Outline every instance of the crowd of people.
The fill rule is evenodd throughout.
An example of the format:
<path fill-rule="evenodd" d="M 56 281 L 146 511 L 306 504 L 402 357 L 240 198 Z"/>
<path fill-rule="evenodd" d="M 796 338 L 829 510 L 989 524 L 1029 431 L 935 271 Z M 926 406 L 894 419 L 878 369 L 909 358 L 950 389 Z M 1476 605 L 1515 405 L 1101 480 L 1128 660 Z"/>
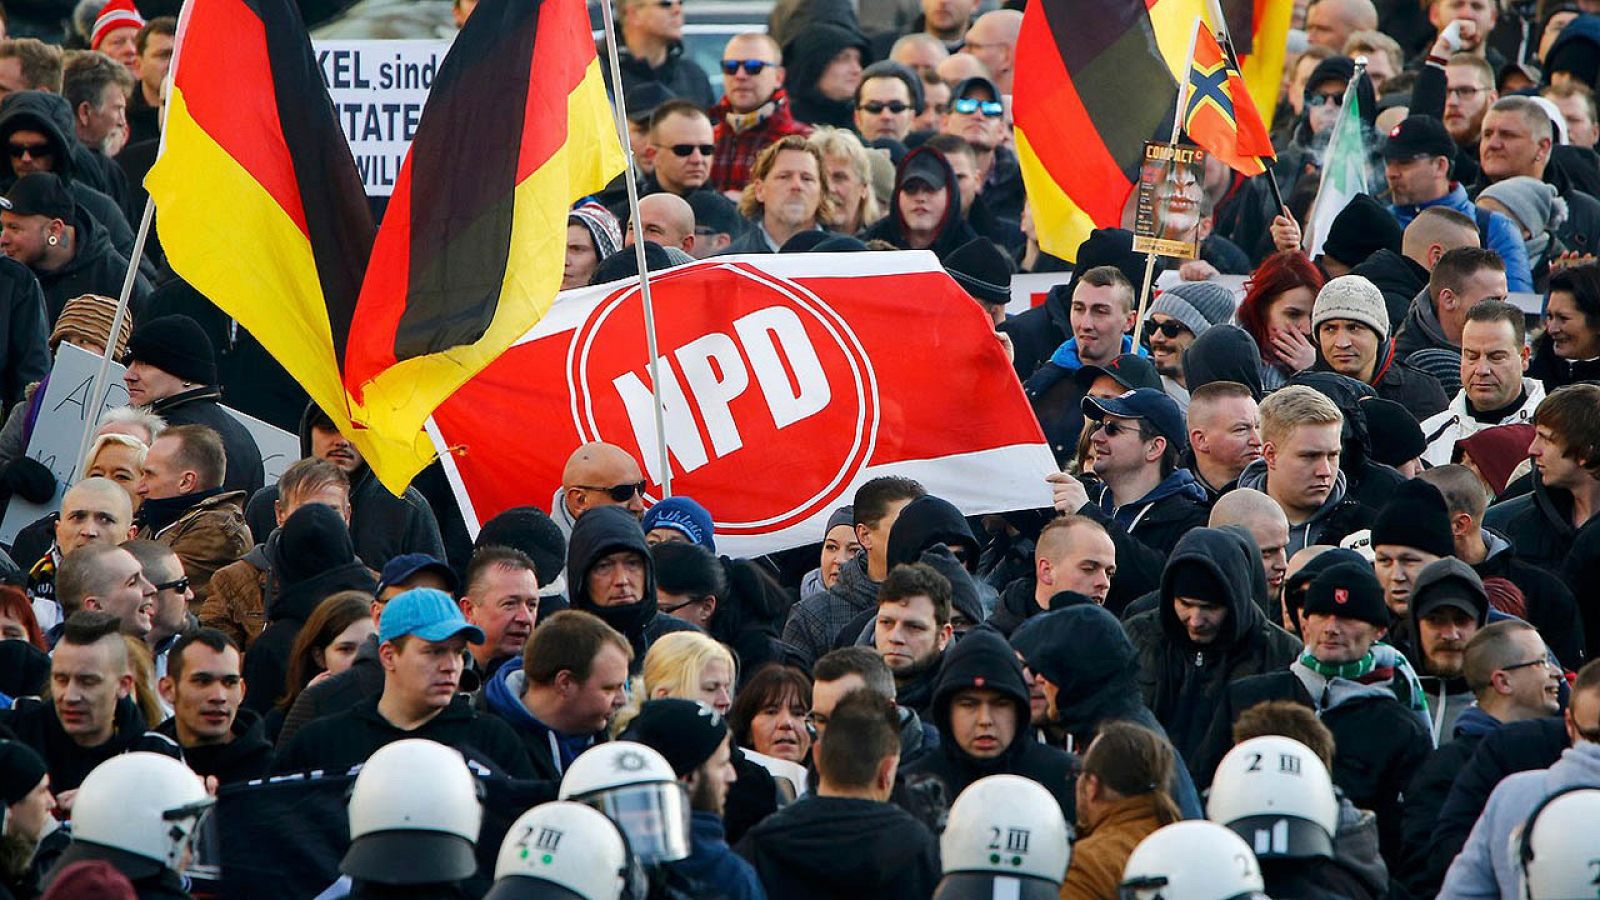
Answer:
<path fill-rule="evenodd" d="M 21 527 L 0 557 L 0 898 L 240 896 L 283 856 L 340 861 L 312 874 L 317 897 L 884 898 L 1057 897 L 1592 897 L 1600 779 L 1600 545 L 1600 177 L 1594 92 L 1600 64 L 1600 5 L 1591 0 L 1296 3 L 1270 170 L 1250 178 L 1206 159 L 1198 252 L 1136 322 L 1147 262 L 1126 228 L 1099 228 L 1065 261 L 1040 248 L 1009 125 L 1022 4 L 953 0 L 777 1 L 766 31 L 734 35 L 711 74 L 684 52 L 684 0 L 619 0 L 615 42 L 638 179 L 636 208 L 622 178 L 569 213 L 563 289 L 637 277 L 636 234 L 652 270 L 720 254 L 930 250 L 991 320 L 1060 471 L 1039 486 L 1040 507 L 977 517 L 893 473 L 858 483 L 809 546 L 753 559 L 718 555 L 715 507 L 681 495 L 647 506 L 640 458 L 612 443 L 565 447 L 560 489 L 468 528 L 437 465 L 397 497 L 377 482 L 358 449 L 249 334 L 166 265 L 157 233 L 130 264 L 176 29 L 169 3 L 15 4 L 0 43 L 1 496 L 60 509 Z M 128 403 L 98 416 L 84 463 L 65 480 L 26 451 L 66 411 L 42 403 L 62 343 L 123 362 Z M 1312 259 L 1300 248 L 1330 133 L 1347 96 L 1359 102 L 1372 185 L 1341 210 Z M 347 820 L 243 822 L 260 797 L 348 784 Z M 298 432 L 302 457 L 270 479 L 255 441 L 228 407 Z M 1014 274 L 1060 272 L 1042 305 L 1008 315 Z M 133 268 L 132 302 L 119 319 L 116 297 Z M 1217 279 L 1245 275 L 1242 297 Z"/>

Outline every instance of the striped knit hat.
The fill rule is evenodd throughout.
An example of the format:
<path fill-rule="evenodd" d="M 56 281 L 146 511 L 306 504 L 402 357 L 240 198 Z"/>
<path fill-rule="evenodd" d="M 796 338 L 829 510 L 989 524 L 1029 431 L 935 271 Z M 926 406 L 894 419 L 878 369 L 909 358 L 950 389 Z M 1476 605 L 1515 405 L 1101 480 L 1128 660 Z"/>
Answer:
<path fill-rule="evenodd" d="M 146 23 L 131 0 L 110 0 L 101 9 L 94 23 L 90 41 L 90 49 L 98 50 L 101 44 L 110 33 L 120 28 L 142 29 Z"/>
<path fill-rule="evenodd" d="M 67 301 L 49 338 L 49 347 L 53 354 L 63 340 L 70 340 L 76 343 L 90 343 L 106 346 L 117 305 L 117 300 L 102 295 L 85 294 Z M 125 309 L 116 347 L 111 359 L 120 359 L 124 356 L 133 326 L 131 311 Z"/>
<path fill-rule="evenodd" d="M 568 222 L 582 224 L 589 232 L 594 243 L 597 259 L 604 259 L 620 250 L 622 246 L 621 226 L 616 216 L 597 202 L 587 201 L 569 211 Z"/>

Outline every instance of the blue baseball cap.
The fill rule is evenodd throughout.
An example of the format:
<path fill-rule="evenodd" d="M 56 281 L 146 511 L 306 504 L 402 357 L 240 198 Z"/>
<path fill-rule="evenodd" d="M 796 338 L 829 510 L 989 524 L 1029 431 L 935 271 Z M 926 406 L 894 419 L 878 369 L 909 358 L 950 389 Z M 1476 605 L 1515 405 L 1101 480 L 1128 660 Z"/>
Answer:
<path fill-rule="evenodd" d="M 1142 419 L 1180 451 L 1188 447 L 1185 419 L 1176 402 L 1163 391 L 1151 388 L 1138 388 L 1112 398 L 1083 397 L 1081 408 L 1085 417 L 1094 421 L 1100 421 L 1107 416 L 1128 419 Z"/>
<path fill-rule="evenodd" d="M 463 633 L 471 644 L 482 644 L 486 640 L 482 630 L 466 621 L 458 605 L 448 594 L 433 588 L 417 588 L 398 594 L 385 605 L 379 621 L 379 643 L 388 642 L 403 636 L 414 636 L 429 642 L 443 641 Z"/>
<path fill-rule="evenodd" d="M 665 528 L 677 531 L 690 541 L 715 553 L 713 518 L 702 505 L 688 497 L 680 495 L 662 500 L 653 506 L 644 514 L 641 524 L 642 530 L 647 534 L 655 528 Z"/>
<path fill-rule="evenodd" d="M 452 592 L 459 588 L 458 580 L 453 570 L 444 562 L 429 554 L 418 552 L 398 555 L 392 558 L 383 566 L 375 593 L 380 594 L 387 588 L 406 581 L 423 571 L 431 571 L 439 575 Z"/>

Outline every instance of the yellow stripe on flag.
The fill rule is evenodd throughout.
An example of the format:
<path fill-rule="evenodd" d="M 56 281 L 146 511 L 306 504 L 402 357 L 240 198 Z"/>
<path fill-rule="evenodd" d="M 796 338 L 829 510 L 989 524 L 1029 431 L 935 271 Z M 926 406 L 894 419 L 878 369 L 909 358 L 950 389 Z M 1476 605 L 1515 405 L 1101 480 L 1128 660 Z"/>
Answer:
<path fill-rule="evenodd" d="M 1042 251 L 1071 262 L 1075 260 L 1077 249 L 1096 227 L 1092 218 L 1065 193 L 1051 176 L 1029 144 L 1026 136 L 1020 128 L 1015 133 L 1016 150 L 1028 193 L 1030 211 Z"/>
<path fill-rule="evenodd" d="M 1241 61 L 1241 73 L 1266 127 L 1271 130 L 1287 59 L 1287 39 L 1294 5 L 1288 0 L 1272 0 L 1257 7 L 1263 11 L 1263 19 L 1252 38 L 1252 52 Z"/>

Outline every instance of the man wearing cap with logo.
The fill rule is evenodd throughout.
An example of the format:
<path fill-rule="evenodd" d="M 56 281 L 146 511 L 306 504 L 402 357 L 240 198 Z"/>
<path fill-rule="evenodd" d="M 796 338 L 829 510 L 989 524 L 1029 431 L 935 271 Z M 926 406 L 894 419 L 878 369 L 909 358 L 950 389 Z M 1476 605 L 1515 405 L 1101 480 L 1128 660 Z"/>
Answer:
<path fill-rule="evenodd" d="M 1202 749 L 1191 764 L 1202 787 L 1208 784 L 1217 764 L 1232 743 L 1232 726 L 1239 713 L 1266 700 L 1292 700 L 1312 709 L 1333 735 L 1337 749 L 1330 775 L 1355 806 L 1377 814 L 1381 849 L 1390 861 L 1399 859 L 1401 818 L 1400 793 L 1433 747 L 1418 685 L 1398 650 L 1380 642 L 1391 620 L 1377 579 L 1364 563 L 1342 562 L 1323 570 L 1308 587 L 1300 616 L 1305 649 L 1288 670 L 1244 678 L 1230 685 Z"/>
<path fill-rule="evenodd" d="M 385 674 L 382 694 L 355 707 L 306 724 L 283 749 L 274 764 L 274 772 L 289 773 L 317 770 L 340 771 L 365 761 L 376 749 L 403 738 L 423 738 L 454 747 L 472 760 L 489 764 L 512 777 L 533 778 L 532 766 L 515 733 L 501 720 L 479 714 L 465 695 L 457 696 L 467 645 L 483 643 L 483 632 L 466 621 L 454 600 L 441 590 L 418 588 L 397 595 L 386 603 L 378 624 L 379 658 Z"/>
<path fill-rule="evenodd" d="M 367 638 L 358 649 L 350 668 L 343 672 L 307 686 L 300 694 L 286 716 L 278 738 L 278 747 L 285 747 L 302 725 L 366 702 L 382 694 L 385 681 L 385 671 L 380 658 L 378 637 L 375 632 Z M 458 586 L 456 575 L 446 563 L 425 554 L 417 553 L 394 557 L 381 571 L 374 600 L 369 607 L 375 630 L 380 626 L 382 613 L 388 601 L 402 593 L 417 588 L 429 588 L 454 596 Z M 476 674 L 469 669 L 462 678 L 463 686 L 469 690 L 475 686 Z"/>
<path fill-rule="evenodd" d="M 128 268 L 128 260 L 116 250 L 102 225 L 78 206 L 64 181 L 51 171 L 24 173 L 0 200 L 0 252 L 30 268 L 44 293 L 48 320 L 54 322 L 69 299 L 85 294 L 118 296 Z M 152 290 L 142 274 L 136 276 L 131 302 L 137 314 Z M 15 132 L 10 139 L 14 149 L 23 136 L 32 132 Z"/>
<path fill-rule="evenodd" d="M 1186 444 L 1186 426 L 1174 400 L 1157 389 L 1140 388 L 1110 399 L 1085 397 L 1082 403 L 1083 416 L 1095 424 L 1090 446 L 1095 478 L 1100 482 L 1093 500 L 1084 483 L 1062 472 L 1051 476 L 1057 512 L 1084 514 L 1104 524 L 1117 546 L 1118 578 L 1114 580 L 1106 606 L 1118 613 L 1135 597 L 1156 586 L 1155 579 L 1183 532 L 1206 523 L 1206 494 L 1189 471 L 1176 463 Z M 1138 593 L 1132 591 L 1132 573 L 1138 573 Z"/>
<path fill-rule="evenodd" d="M 1508 288 L 1514 293 L 1533 290 L 1528 259 L 1520 228 L 1507 216 L 1479 208 L 1469 199 L 1465 187 L 1451 178 L 1456 151 L 1455 143 L 1442 122 L 1428 115 L 1412 115 L 1405 119 L 1390 132 L 1382 150 L 1392 203 L 1390 209 L 1404 228 L 1424 209 L 1440 206 L 1462 213 L 1476 221 L 1483 246 L 1498 253 L 1505 264 Z"/>
<path fill-rule="evenodd" d="M 724 832 L 723 813 L 728 792 L 736 778 L 727 723 L 713 708 L 699 701 L 665 697 L 645 702 L 620 739 L 644 744 L 662 753 L 687 791 L 692 812 L 689 857 L 667 865 L 673 873 L 693 883 L 696 896 L 713 895 L 735 900 L 764 900 L 766 895 L 752 865 L 729 849 Z"/>
<path fill-rule="evenodd" d="M 1163 291 L 1151 304 L 1146 333 L 1152 360 L 1161 376 L 1163 389 L 1178 402 L 1181 411 L 1187 412 L 1189 395 L 1183 369 L 1183 355 L 1197 337 L 1214 325 L 1227 324 L 1232 318 L 1235 306 L 1232 292 L 1218 284 L 1207 282 L 1185 282 Z"/>

